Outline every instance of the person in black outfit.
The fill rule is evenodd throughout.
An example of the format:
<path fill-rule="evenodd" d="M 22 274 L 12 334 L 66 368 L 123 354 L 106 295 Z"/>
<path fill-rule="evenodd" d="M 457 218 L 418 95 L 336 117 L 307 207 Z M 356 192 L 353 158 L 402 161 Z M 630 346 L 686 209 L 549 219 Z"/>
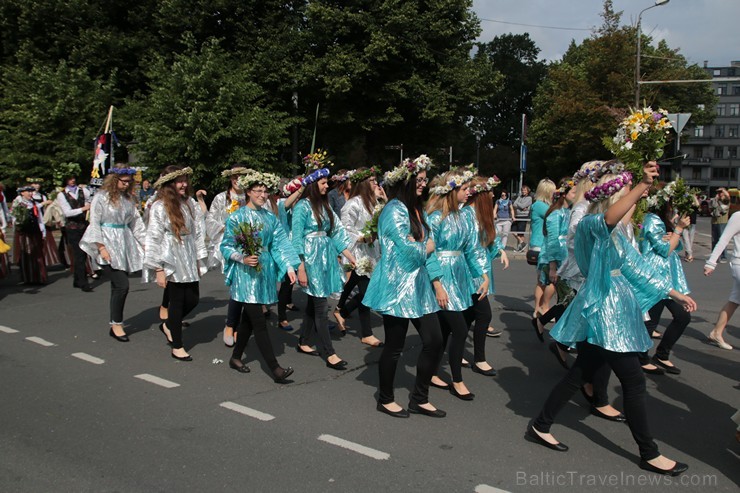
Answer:
<path fill-rule="evenodd" d="M 71 247 L 73 255 L 74 277 L 73 286 L 87 292 L 92 291 L 92 287 L 87 283 L 86 272 L 87 255 L 80 247 L 80 242 L 88 225 L 87 214 L 90 208 L 91 198 L 89 189 L 77 186 L 77 179 L 73 175 L 65 179 L 65 187 L 57 196 L 57 202 L 66 219 L 65 229 L 67 243 Z"/>

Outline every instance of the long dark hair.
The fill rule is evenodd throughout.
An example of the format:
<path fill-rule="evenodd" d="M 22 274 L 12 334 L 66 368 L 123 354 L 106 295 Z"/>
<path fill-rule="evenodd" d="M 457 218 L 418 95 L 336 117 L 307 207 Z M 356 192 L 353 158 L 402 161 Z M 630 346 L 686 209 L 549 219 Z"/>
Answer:
<path fill-rule="evenodd" d="M 658 217 L 661 219 L 665 226 L 667 233 L 672 233 L 675 228 L 673 221 L 673 207 L 670 201 L 666 201 L 663 206 L 661 210 L 657 212 Z"/>
<path fill-rule="evenodd" d="M 404 204 L 407 208 L 409 215 L 411 233 L 416 241 L 420 241 L 426 237 L 426 231 L 430 230 L 423 217 L 422 204 L 422 199 L 416 195 L 416 181 L 417 175 L 415 174 L 406 182 L 401 181 L 387 189 L 389 201 L 395 198 Z"/>
<path fill-rule="evenodd" d="M 305 187 L 303 192 L 301 198 L 307 198 L 311 207 L 314 217 L 316 220 L 319 229 L 322 229 L 323 222 L 322 217 L 323 216 L 322 211 L 325 212 L 329 219 L 331 232 L 334 228 L 334 213 L 329 204 L 328 198 L 328 194 L 322 195 L 319 191 L 318 180 Z"/>
<path fill-rule="evenodd" d="M 184 201 L 190 211 L 191 217 L 195 216 L 188 199 L 192 196 L 193 189 L 188 176 L 184 175 L 188 179 L 187 192 L 184 198 L 180 196 L 175 187 L 176 180 L 172 180 L 162 185 L 157 193 L 157 199 L 162 201 L 170 222 L 173 234 L 181 241 L 181 234 L 188 234 L 189 232 L 186 227 L 185 219 L 182 213 L 181 205 Z M 182 166 L 171 165 L 165 168 L 161 174 L 161 176 L 183 169 Z"/>
<path fill-rule="evenodd" d="M 372 214 L 377 201 L 374 189 L 370 182 L 371 176 L 358 183 L 353 184 L 350 194 L 350 199 L 359 196 L 364 206 L 368 213 Z M 362 167 L 357 169 L 357 172 L 361 172 L 367 170 L 367 168 Z"/>

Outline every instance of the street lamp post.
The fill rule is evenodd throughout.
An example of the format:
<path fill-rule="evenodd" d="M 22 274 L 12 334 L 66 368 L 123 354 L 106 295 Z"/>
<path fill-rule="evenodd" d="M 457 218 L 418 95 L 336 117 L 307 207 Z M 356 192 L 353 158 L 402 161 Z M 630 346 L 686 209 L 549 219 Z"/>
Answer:
<path fill-rule="evenodd" d="M 671 0 L 655 0 L 655 4 L 640 11 L 637 21 L 637 46 L 636 55 L 635 78 L 635 108 L 638 108 L 640 104 L 640 70 L 641 48 L 641 17 L 644 12 L 655 7 L 667 4 Z"/>

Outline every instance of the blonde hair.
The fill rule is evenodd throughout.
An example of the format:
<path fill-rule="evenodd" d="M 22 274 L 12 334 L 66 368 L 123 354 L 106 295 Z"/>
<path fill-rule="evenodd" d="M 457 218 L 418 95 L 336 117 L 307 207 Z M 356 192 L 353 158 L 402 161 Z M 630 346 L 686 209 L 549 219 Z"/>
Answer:
<path fill-rule="evenodd" d="M 113 205 L 118 205 L 121 197 L 123 197 L 128 200 L 133 200 L 131 193 L 132 184 L 131 183 L 126 191 L 122 192 L 118 189 L 118 181 L 121 176 L 128 176 L 126 175 L 121 175 L 113 173 L 109 173 L 104 179 L 101 191 L 105 191 L 108 195 L 109 200 Z"/>
<path fill-rule="evenodd" d="M 534 198 L 535 201 L 540 201 L 550 205 L 552 204 L 552 199 L 553 195 L 557 188 L 554 182 L 547 178 L 543 178 L 545 179 L 540 180 L 537 187 Z"/>
<path fill-rule="evenodd" d="M 590 204 L 587 210 L 587 214 L 604 214 L 607 210 L 627 193 L 631 190 L 631 186 L 625 186 L 606 199 L 596 202 Z M 613 174 L 607 174 L 602 176 L 594 186 L 601 185 L 608 181 L 615 179 L 619 175 Z"/>
<path fill-rule="evenodd" d="M 575 187 L 575 191 L 576 195 L 573 203 L 578 203 L 585 199 L 585 194 L 593 189 L 597 184 L 593 183 L 589 177 L 585 177 L 580 180 Z"/>
<path fill-rule="evenodd" d="M 426 211 L 428 215 L 435 211 L 441 210 L 443 219 L 451 213 L 458 213 L 461 206 L 457 199 L 457 187 L 444 195 L 431 194 L 430 199 L 427 204 Z M 453 171 L 448 171 L 442 175 L 435 177 L 435 181 L 439 180 L 439 184 L 447 183 L 451 177 L 457 174 Z"/>

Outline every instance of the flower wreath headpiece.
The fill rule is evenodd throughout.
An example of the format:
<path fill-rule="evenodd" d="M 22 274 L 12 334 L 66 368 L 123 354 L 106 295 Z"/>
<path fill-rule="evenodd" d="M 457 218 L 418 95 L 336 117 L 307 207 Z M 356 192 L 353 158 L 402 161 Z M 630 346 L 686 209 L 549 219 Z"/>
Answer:
<path fill-rule="evenodd" d="M 166 183 L 176 179 L 182 176 L 191 175 L 193 172 L 192 168 L 186 166 L 185 168 L 169 173 L 161 177 L 153 184 L 153 188 L 157 189 Z"/>
<path fill-rule="evenodd" d="M 280 178 L 275 174 L 267 172 L 261 172 L 253 170 L 249 173 L 239 176 L 238 181 L 239 187 L 243 190 L 247 190 L 258 184 L 264 185 L 270 193 L 276 193 L 279 187 Z"/>
<path fill-rule="evenodd" d="M 595 187 L 584 195 L 584 198 L 590 202 L 599 202 L 610 197 L 626 186 L 632 183 L 632 173 L 624 171 L 626 172 L 619 173 L 615 178 Z"/>
<path fill-rule="evenodd" d="M 43 178 L 33 177 L 28 177 L 30 178 L 26 178 L 26 182 L 29 183 L 43 183 L 44 181 L 44 179 Z"/>
<path fill-rule="evenodd" d="M 307 186 L 317 181 L 330 175 L 330 171 L 326 168 L 322 168 L 315 171 L 304 177 L 301 181 L 303 186 Z"/>
<path fill-rule="evenodd" d="M 328 155 L 327 151 L 322 151 L 322 149 L 319 149 L 315 152 L 307 155 L 303 157 L 303 161 L 307 174 L 320 169 L 332 167 L 333 163 L 328 159 Z"/>
<path fill-rule="evenodd" d="M 553 194 L 553 199 L 558 200 L 562 196 L 572 189 L 577 183 L 572 178 L 565 181 Z"/>
<path fill-rule="evenodd" d="M 402 181 L 407 182 L 414 175 L 423 171 L 427 171 L 432 168 L 433 164 L 430 158 L 426 155 L 421 155 L 414 160 L 406 159 L 392 170 L 385 173 L 383 182 L 389 186 L 393 186 Z"/>
<path fill-rule="evenodd" d="M 430 193 L 437 195 L 445 195 L 449 193 L 455 189 L 472 180 L 475 174 L 471 171 L 466 171 L 461 175 L 454 175 L 450 177 L 444 185 L 434 186 L 436 187 L 431 188 Z"/>
<path fill-rule="evenodd" d="M 249 168 L 240 166 L 225 170 L 221 172 L 222 177 L 230 177 L 234 175 L 242 175 L 253 172 L 253 170 Z"/>
<path fill-rule="evenodd" d="M 495 175 L 487 179 L 487 181 L 483 184 L 479 184 L 475 185 L 471 188 L 471 195 L 474 195 L 485 192 L 490 192 L 501 183 L 500 179 Z"/>
<path fill-rule="evenodd" d="M 32 192 L 36 190 L 33 186 L 29 185 L 23 185 L 25 186 L 21 186 L 16 189 L 17 193 L 25 192 L 26 191 L 30 191 Z"/>
<path fill-rule="evenodd" d="M 114 167 L 109 170 L 109 173 L 113 174 L 122 175 L 133 175 L 137 173 L 136 169 L 132 168 L 122 168 Z"/>
<path fill-rule="evenodd" d="M 602 177 L 607 174 L 620 174 L 624 172 L 626 168 L 624 163 L 618 160 L 610 160 L 602 162 L 600 168 L 591 174 L 590 178 L 593 183 L 595 183 Z"/>
<path fill-rule="evenodd" d="M 369 168 L 361 171 L 353 170 L 352 174 L 348 177 L 352 183 L 359 183 L 373 176 L 377 175 L 377 171 L 374 166 Z"/>
<path fill-rule="evenodd" d="M 583 179 L 587 178 L 591 179 L 594 174 L 599 172 L 607 161 L 595 160 L 584 163 L 581 167 L 573 176 L 573 180 L 577 183 Z"/>

